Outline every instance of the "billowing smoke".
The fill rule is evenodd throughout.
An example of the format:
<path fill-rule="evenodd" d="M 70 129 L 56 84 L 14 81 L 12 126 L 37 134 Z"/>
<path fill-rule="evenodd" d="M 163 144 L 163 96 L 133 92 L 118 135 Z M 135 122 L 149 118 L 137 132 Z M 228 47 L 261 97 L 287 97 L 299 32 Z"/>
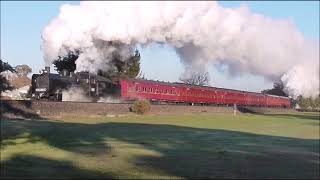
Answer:
<path fill-rule="evenodd" d="M 316 43 L 307 40 L 290 20 L 277 20 L 251 12 L 245 5 L 235 9 L 221 7 L 217 2 L 161 2 L 82 2 L 78 5 L 65 5 L 60 8 L 60 14 L 45 27 L 42 35 L 44 56 L 45 60 L 49 65 L 59 55 L 65 55 L 68 50 L 80 49 L 82 53 L 77 62 L 77 70 L 88 70 L 93 73 L 104 66 L 111 58 L 110 54 L 114 51 L 114 47 L 110 48 L 107 42 L 119 42 L 123 45 L 122 56 L 124 56 L 138 45 L 146 46 L 152 43 L 164 43 L 174 48 L 186 67 L 191 67 L 197 70 L 206 70 L 207 65 L 227 66 L 231 75 L 240 75 L 245 72 L 263 76 L 272 81 L 282 80 L 287 91 L 293 96 L 302 95 L 307 96 L 319 94 L 319 60 L 318 39 Z"/>
<path fill-rule="evenodd" d="M 85 102 L 90 102 L 93 100 L 87 96 L 86 95 L 86 94 L 83 89 L 75 87 L 72 87 L 66 90 L 62 91 L 62 101 L 68 101 Z"/>
<path fill-rule="evenodd" d="M 97 102 L 112 103 L 121 103 L 122 101 L 118 98 L 113 97 L 109 96 L 107 96 L 99 98 Z"/>
<path fill-rule="evenodd" d="M 82 52 L 83 53 L 80 53 L 79 57 L 76 62 L 77 71 L 87 71 L 95 73 L 98 70 L 107 70 L 110 68 L 115 68 L 113 64 L 108 61 L 112 60 L 115 56 L 119 56 L 118 57 L 117 59 L 122 60 L 126 60 L 132 55 L 134 50 L 132 46 L 129 46 L 121 42 L 113 42 L 101 40 L 94 40 L 92 41 L 93 45 L 94 46 L 85 48 L 81 48 Z"/>

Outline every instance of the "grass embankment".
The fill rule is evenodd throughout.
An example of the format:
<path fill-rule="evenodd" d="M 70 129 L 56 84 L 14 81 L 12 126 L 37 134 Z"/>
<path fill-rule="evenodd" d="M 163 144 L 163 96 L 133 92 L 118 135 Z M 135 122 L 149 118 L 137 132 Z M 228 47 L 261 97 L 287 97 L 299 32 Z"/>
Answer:
<path fill-rule="evenodd" d="M 80 118 L 67 117 L 62 120 L 1 120 L 1 127 L 2 138 L 1 145 L 1 177 L 42 178 L 92 178 L 96 177 L 117 178 L 249 178 L 319 178 L 319 113 L 295 113 L 293 114 L 269 114 L 261 115 L 243 114 L 235 116 L 222 114 L 218 114 L 154 116 L 150 115 L 143 116 Z"/>

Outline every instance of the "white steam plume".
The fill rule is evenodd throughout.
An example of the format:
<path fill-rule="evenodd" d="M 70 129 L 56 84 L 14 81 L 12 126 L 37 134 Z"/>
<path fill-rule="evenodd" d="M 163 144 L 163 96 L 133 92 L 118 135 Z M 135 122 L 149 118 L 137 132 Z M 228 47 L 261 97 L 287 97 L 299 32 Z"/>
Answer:
<path fill-rule="evenodd" d="M 302 34 L 290 20 L 277 20 L 258 14 L 252 13 L 245 5 L 235 9 L 221 7 L 217 2 L 158 2 L 82 2 L 78 5 L 63 5 L 60 9 L 60 14 L 47 25 L 42 33 L 44 57 L 49 65 L 59 55 L 65 55 L 68 50 L 79 49 L 83 52 L 77 61 L 77 70 L 87 70 L 94 72 L 103 67 L 110 59 L 112 50 L 105 43 L 111 41 L 120 42 L 124 47 L 123 56 L 138 45 L 147 45 L 151 43 L 166 43 L 176 50 L 182 61 L 186 66 L 201 70 L 205 70 L 208 65 L 212 64 L 218 66 L 227 64 L 230 74 L 236 75 L 246 72 L 263 76 L 272 81 L 282 80 L 290 95 L 296 96 L 301 94 L 305 96 L 316 96 L 319 92 L 319 58 L 318 39 L 316 43 L 306 40 Z"/>
<path fill-rule="evenodd" d="M 121 99 L 114 97 L 110 96 L 107 96 L 99 98 L 97 102 L 112 103 L 121 103 Z"/>
<path fill-rule="evenodd" d="M 68 101 L 85 102 L 91 102 L 92 100 L 92 99 L 88 97 L 83 89 L 76 87 L 72 87 L 66 90 L 62 91 L 62 101 Z"/>

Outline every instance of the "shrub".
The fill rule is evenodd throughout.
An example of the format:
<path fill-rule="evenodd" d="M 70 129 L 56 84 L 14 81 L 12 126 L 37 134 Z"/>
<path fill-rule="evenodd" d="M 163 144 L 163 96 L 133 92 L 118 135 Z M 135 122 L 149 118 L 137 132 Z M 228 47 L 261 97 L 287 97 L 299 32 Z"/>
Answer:
<path fill-rule="evenodd" d="M 132 109 L 132 111 L 138 114 L 144 114 L 150 111 L 151 107 L 150 102 L 147 100 L 138 100 L 134 102 Z"/>

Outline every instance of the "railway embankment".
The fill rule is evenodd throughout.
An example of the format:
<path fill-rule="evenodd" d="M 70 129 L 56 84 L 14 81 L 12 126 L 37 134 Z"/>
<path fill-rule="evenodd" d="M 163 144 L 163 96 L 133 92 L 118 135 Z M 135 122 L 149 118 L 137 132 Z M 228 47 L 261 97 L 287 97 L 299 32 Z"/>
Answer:
<path fill-rule="evenodd" d="M 1 100 L 1 114 L 5 116 L 8 115 L 13 115 L 25 117 L 40 117 L 61 116 L 65 115 L 80 116 L 102 115 L 103 116 L 125 115 L 132 114 L 130 110 L 133 104 L 129 103 L 99 103 L 77 102 L 56 102 L 40 101 L 18 100 Z M 150 114 L 183 114 L 206 113 L 233 113 L 233 106 L 199 106 L 177 105 L 172 105 L 162 104 L 160 105 L 151 105 L 151 109 Z M 289 109 L 268 108 L 248 107 L 238 107 L 238 113 L 257 113 L 280 112 L 291 112 L 295 110 Z"/>

